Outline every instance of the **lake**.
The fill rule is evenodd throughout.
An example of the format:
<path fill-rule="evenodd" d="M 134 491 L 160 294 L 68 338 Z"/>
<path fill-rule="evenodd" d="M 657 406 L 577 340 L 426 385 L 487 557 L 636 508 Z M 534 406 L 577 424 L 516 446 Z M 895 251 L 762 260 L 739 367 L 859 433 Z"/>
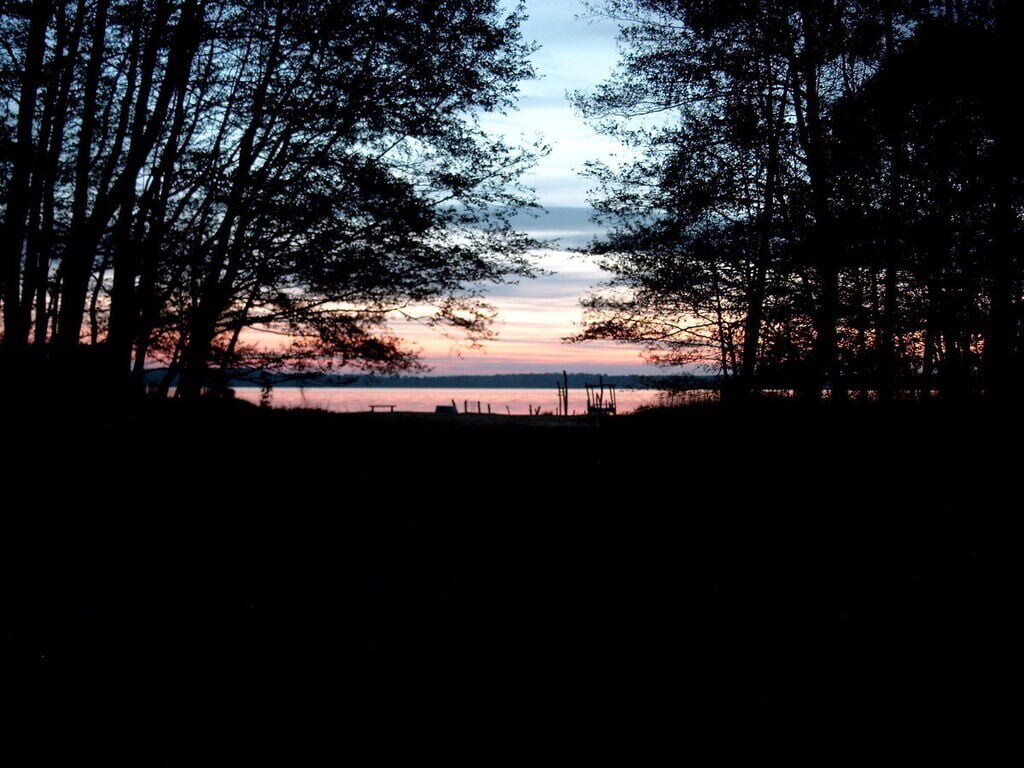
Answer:
<path fill-rule="evenodd" d="M 542 413 L 555 413 L 558 406 L 557 389 L 490 389 L 349 387 L 335 388 L 331 387 L 315 388 L 281 387 L 273 389 L 271 405 L 277 408 L 315 408 L 337 412 L 367 412 L 371 404 L 395 405 L 397 411 L 418 412 L 433 412 L 438 405 L 450 405 L 455 402 L 461 414 L 468 403 L 470 412 L 477 412 L 477 403 L 485 414 L 489 403 L 493 413 L 527 415 L 530 409 L 540 407 Z M 640 389 L 621 389 L 616 392 L 619 413 L 628 413 L 643 405 L 656 405 L 663 394 L 658 390 Z M 586 391 L 582 389 L 569 389 L 569 413 L 585 414 L 587 409 Z M 259 402 L 261 391 L 257 388 L 237 388 L 237 398 L 255 403 Z"/>

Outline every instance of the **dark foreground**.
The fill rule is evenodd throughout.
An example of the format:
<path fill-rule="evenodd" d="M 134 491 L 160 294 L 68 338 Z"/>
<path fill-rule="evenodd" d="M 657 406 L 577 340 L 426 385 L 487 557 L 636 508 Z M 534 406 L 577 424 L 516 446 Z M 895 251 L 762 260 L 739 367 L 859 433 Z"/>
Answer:
<path fill-rule="evenodd" d="M 24 448 L 4 472 L 5 487 L 28 489 L 32 503 L 4 505 L 3 644 L 5 678 L 18 674 L 30 684 L 21 709 L 37 719 L 94 712 L 100 692 L 119 698 L 123 709 L 74 748 L 80 756 L 117 748 L 122 730 L 145 739 L 138 764 L 201 764 L 190 745 L 197 733 L 227 734 L 226 765 L 246 749 L 271 762 L 268 744 L 287 722 L 299 721 L 306 735 L 285 740 L 286 765 L 313 739 L 327 739 L 344 755 L 351 740 L 369 737 L 381 752 L 440 743 L 456 749 L 482 737 L 490 755 L 639 755 L 666 742 L 683 752 L 682 734 L 712 724 L 732 732 L 726 751 L 754 739 L 749 724 L 781 723 L 770 730 L 783 741 L 835 733 L 831 755 L 845 754 L 886 733 L 909 738 L 916 720 L 958 734 L 969 717 L 1002 727 L 1008 658 L 1017 646 L 1016 540 L 1008 534 L 1017 515 L 1020 454 L 1015 448 L 1022 430 L 1019 413 L 979 408 L 916 407 L 832 409 L 779 405 L 747 410 L 698 407 L 566 427 L 523 420 L 471 424 L 445 419 L 262 412 L 244 406 L 171 406 L 101 421 L 61 415 L 47 425 L 9 429 Z M 69 489 L 78 503 L 57 504 L 56 490 Z M 42 738 L 39 748 L 68 747 L 64 739 Z M 240 717 L 247 725 L 244 738 L 227 725 Z"/>

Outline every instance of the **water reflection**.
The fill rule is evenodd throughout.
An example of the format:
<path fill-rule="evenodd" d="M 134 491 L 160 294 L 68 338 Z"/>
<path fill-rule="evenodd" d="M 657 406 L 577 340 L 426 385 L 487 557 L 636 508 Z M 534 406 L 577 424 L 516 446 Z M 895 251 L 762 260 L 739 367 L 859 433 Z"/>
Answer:
<path fill-rule="evenodd" d="M 336 412 L 368 412 L 371 405 L 394 405 L 396 411 L 419 412 L 433 412 L 437 406 L 450 406 L 454 403 L 458 412 L 487 413 L 489 405 L 493 414 L 527 415 L 531 409 L 553 414 L 558 411 L 557 389 L 463 389 L 403 388 L 282 388 L 273 389 L 270 400 L 271 406 L 279 408 L 316 408 Z M 642 390 L 620 389 L 617 393 L 618 413 L 629 413 L 640 407 L 659 404 L 665 400 L 659 390 Z M 586 414 L 586 395 L 584 389 L 569 389 L 569 414 Z M 236 397 L 259 405 L 261 390 L 257 388 L 238 388 Z"/>

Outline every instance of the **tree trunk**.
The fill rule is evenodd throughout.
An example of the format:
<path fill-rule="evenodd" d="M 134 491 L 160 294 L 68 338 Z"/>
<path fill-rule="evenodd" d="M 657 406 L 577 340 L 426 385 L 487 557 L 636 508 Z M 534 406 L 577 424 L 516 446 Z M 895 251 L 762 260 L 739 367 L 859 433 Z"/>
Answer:
<path fill-rule="evenodd" d="M 150 184 L 140 201 L 139 225 L 135 239 L 140 245 L 138 260 L 139 284 L 135 293 L 134 339 L 135 357 L 134 361 L 129 360 L 133 380 L 141 382 L 149 347 L 150 337 L 160 315 L 160 298 L 157 294 L 158 271 L 166 223 L 166 216 L 170 190 L 170 178 L 179 155 L 179 146 L 186 119 L 185 101 L 187 90 L 183 81 L 177 95 L 175 107 L 175 117 L 158 166 L 154 171 Z M 148 219 L 148 230 L 144 236 L 142 223 Z M 131 344 L 127 355 L 131 356 Z"/>
<path fill-rule="evenodd" d="M 936 345 L 936 338 L 937 332 L 933 306 L 935 290 L 934 286 L 929 282 L 926 299 L 928 306 L 925 330 L 923 342 L 924 346 L 922 358 L 920 393 L 920 401 L 925 402 L 931 399 L 934 377 Z"/>
<path fill-rule="evenodd" d="M 264 72 L 254 91 L 251 118 L 239 142 L 238 161 L 222 219 L 215 235 L 194 310 L 189 320 L 189 338 L 182 357 L 178 396 L 187 399 L 199 397 L 208 380 L 208 369 L 219 317 L 229 304 L 238 269 L 238 261 L 243 253 L 245 232 L 253 214 L 244 207 L 251 180 L 252 167 L 256 157 L 256 140 L 265 121 L 265 104 L 278 66 L 283 31 L 280 17 L 275 24 L 275 32 L 264 66 Z"/>
<path fill-rule="evenodd" d="M 902 197 L 901 181 L 904 165 L 903 139 L 899 129 L 894 127 L 888 137 L 891 164 L 889 176 L 888 202 L 889 214 L 887 218 L 884 248 L 884 289 L 883 308 L 879 333 L 879 370 L 878 397 L 881 402 L 891 401 L 895 397 L 897 366 L 896 340 L 898 317 L 898 281 L 899 243 L 897 235 L 902 225 Z M 886 63 L 890 66 L 896 57 L 894 22 L 892 11 L 889 7 L 886 12 L 885 24 Z M 898 124 L 894 116 L 889 116 L 893 125 Z"/>
<path fill-rule="evenodd" d="M 804 77 L 807 170 L 810 181 L 815 222 L 813 236 L 809 244 L 817 269 L 819 281 L 819 305 L 815 317 L 815 339 L 814 362 L 817 392 L 825 384 L 830 385 L 833 400 L 842 401 L 847 398 L 838 361 L 837 330 L 839 318 L 839 269 L 840 243 L 837 237 L 829 201 L 830 183 L 822 120 L 818 73 L 820 53 L 816 23 L 818 14 L 813 3 L 805 1 L 800 4 L 804 43 L 800 59 L 800 69 Z"/>
<path fill-rule="evenodd" d="M 99 82 L 106 50 L 107 17 L 110 0 L 98 0 L 93 20 L 90 57 L 86 70 L 84 89 L 85 94 L 79 131 L 75 165 L 75 182 L 72 204 L 72 217 L 67 247 L 61 261 L 61 285 L 59 313 L 55 341 L 59 349 L 66 350 L 78 345 L 85 310 L 85 300 L 94 257 L 93 243 L 99 238 L 92 232 L 94 228 L 87 215 L 92 152 L 97 125 Z"/>
<path fill-rule="evenodd" d="M 44 75 L 43 66 L 46 50 L 46 32 L 53 9 L 50 0 L 36 0 L 31 3 L 24 69 L 20 85 L 18 113 L 15 131 L 17 143 L 12 160 L 12 168 L 6 195 L 6 214 L 0 233 L 0 296 L 3 301 L 4 335 L 2 344 L 9 349 L 22 349 L 28 345 L 28 327 L 21 307 L 22 274 L 28 215 L 30 208 L 29 196 L 33 166 L 40 150 L 35 146 L 34 133 L 38 91 Z"/>
<path fill-rule="evenodd" d="M 81 330 L 88 279 L 98 243 L 112 216 L 134 203 L 138 176 L 165 126 L 165 120 L 171 99 L 181 83 L 188 75 L 201 31 L 201 22 L 197 0 L 192 0 L 182 6 L 175 34 L 168 53 L 165 74 L 151 113 L 145 115 L 136 110 L 135 120 L 143 122 L 136 124 L 122 170 L 109 192 L 96 202 L 86 226 L 80 227 L 71 240 L 75 265 L 73 286 L 66 285 L 61 327 L 62 343 L 66 347 L 77 345 Z M 162 1 L 159 6 L 143 59 L 146 69 L 154 67 L 162 33 L 169 24 L 170 4 Z M 128 248 L 121 248 L 122 264 L 121 287 L 134 293 L 134 254 Z M 128 362 L 120 355 L 112 355 L 115 375 L 126 374 L 130 371 L 130 344 L 134 322 L 121 313 L 122 321 L 130 326 L 127 333 L 129 357 Z M 115 280 L 119 265 L 115 263 Z M 144 78 L 152 75 L 144 70 Z M 140 97 L 139 104 L 146 103 Z"/>
<path fill-rule="evenodd" d="M 182 355 L 181 364 L 181 375 L 176 396 L 183 399 L 195 399 L 201 396 L 204 388 L 209 384 L 208 370 L 211 351 L 216 334 L 216 314 L 209 309 L 200 307 L 193 314 L 189 328 L 189 338 Z"/>
<path fill-rule="evenodd" d="M 61 160 L 70 113 L 71 92 L 75 81 L 77 60 L 86 24 L 89 3 L 85 0 L 79 0 L 68 30 L 67 20 L 57 15 L 56 50 L 66 49 L 50 101 L 52 113 L 49 133 L 48 146 L 41 146 L 40 151 L 45 151 L 45 156 L 40 159 L 39 192 L 32 195 L 38 207 L 38 224 L 31 228 L 27 257 L 26 276 L 22 299 L 24 323 L 32 326 L 32 316 L 34 307 L 34 325 L 33 342 L 38 348 L 46 344 L 49 318 L 50 270 L 56 236 L 57 188 L 61 171 Z"/>
<path fill-rule="evenodd" d="M 773 76 L 770 61 L 767 66 L 767 100 L 765 115 L 770 127 L 768 152 L 762 209 L 758 221 L 758 242 L 754 276 L 748 300 L 748 307 L 744 328 L 744 338 L 742 351 L 741 386 L 744 397 L 750 397 L 754 392 L 763 318 L 768 269 L 772 255 L 771 247 L 775 214 L 776 190 L 780 159 L 780 135 L 785 117 L 785 94 L 779 101 L 779 113 L 777 124 L 773 99 Z"/>

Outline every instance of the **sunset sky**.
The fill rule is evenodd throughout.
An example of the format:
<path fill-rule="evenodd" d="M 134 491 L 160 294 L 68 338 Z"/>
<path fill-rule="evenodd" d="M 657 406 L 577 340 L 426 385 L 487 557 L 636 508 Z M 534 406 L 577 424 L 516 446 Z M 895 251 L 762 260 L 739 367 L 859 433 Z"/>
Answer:
<path fill-rule="evenodd" d="M 548 212 L 537 220 L 524 222 L 524 229 L 541 238 L 559 237 L 565 248 L 584 245 L 596 231 L 590 221 L 586 195 L 590 181 L 578 174 L 587 160 L 609 158 L 622 150 L 614 140 L 598 135 L 585 124 L 567 102 L 566 91 L 591 88 L 610 74 L 616 59 L 616 25 L 588 17 L 580 0 L 527 0 L 529 18 L 523 34 L 541 46 L 532 58 L 540 78 L 523 84 L 519 110 L 506 116 L 488 116 L 484 124 L 491 130 L 512 139 L 540 135 L 553 150 L 526 179 Z M 643 363 L 638 349 L 610 343 L 565 344 L 562 339 L 572 333 L 581 316 L 579 300 L 589 287 L 602 281 L 602 275 L 587 258 L 553 249 L 537 255 L 543 267 L 555 273 L 490 290 L 489 299 L 499 309 L 498 338 L 479 349 L 471 349 L 416 326 L 400 329 L 403 335 L 424 351 L 424 361 L 438 374 L 474 374 L 568 370 L 615 373 L 652 372 Z"/>

